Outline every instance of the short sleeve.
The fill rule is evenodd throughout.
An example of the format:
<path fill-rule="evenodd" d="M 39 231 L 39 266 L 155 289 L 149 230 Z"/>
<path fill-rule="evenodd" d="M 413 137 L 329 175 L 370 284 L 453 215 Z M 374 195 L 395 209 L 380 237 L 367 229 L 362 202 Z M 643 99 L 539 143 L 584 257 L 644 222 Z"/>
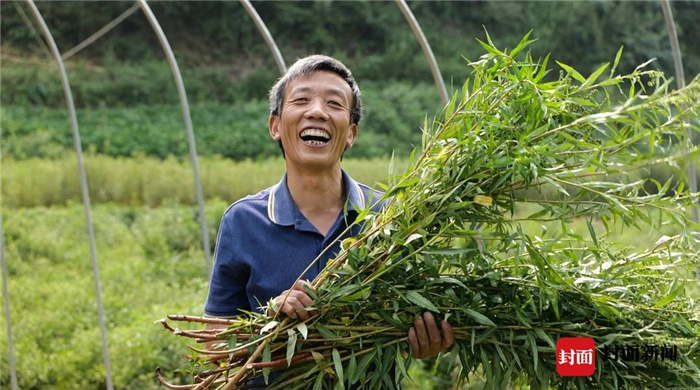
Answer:
<path fill-rule="evenodd" d="M 232 229 L 231 210 L 229 209 L 224 215 L 219 230 L 215 250 L 214 262 L 207 300 L 205 306 L 205 314 L 210 316 L 225 317 L 230 317 L 242 314 L 239 310 L 245 310 L 250 311 L 250 307 L 246 292 L 246 287 L 250 272 L 238 259 L 234 236 Z"/>

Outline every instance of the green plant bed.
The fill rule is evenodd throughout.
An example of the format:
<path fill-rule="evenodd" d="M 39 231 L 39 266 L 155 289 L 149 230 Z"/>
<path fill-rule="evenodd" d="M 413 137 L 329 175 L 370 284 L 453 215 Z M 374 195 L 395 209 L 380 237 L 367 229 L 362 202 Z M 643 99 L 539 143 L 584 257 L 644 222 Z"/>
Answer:
<path fill-rule="evenodd" d="M 81 204 L 67 207 L 2 210 L 4 242 L 9 275 L 8 285 L 19 386 L 23 389 L 55 388 L 68 389 L 103 389 L 105 378 L 92 272 L 83 210 Z M 103 205 L 92 208 L 112 370 L 115 388 L 150 389 L 157 388 L 152 367 L 163 364 L 174 370 L 186 368 L 186 363 L 180 356 L 185 343 L 167 345 L 168 336 L 152 325 L 152 313 L 173 310 L 202 311 L 207 289 L 206 266 L 201 248 L 196 209 L 172 204 L 157 209 L 122 207 Z M 223 201 L 207 202 L 207 218 L 211 233 L 215 236 L 220 216 L 227 206 Z M 9 386 L 9 365 L 4 354 L 0 371 L 0 384 Z M 7 337 L 2 336 L 0 349 L 8 351 Z"/>
<path fill-rule="evenodd" d="M 103 203 L 112 202 L 124 205 L 139 205 L 156 206 L 170 202 L 192 205 L 196 204 L 193 170 L 189 161 L 170 158 L 164 160 L 143 156 L 127 158 L 88 154 L 85 159 L 89 190 L 92 203 Z M 2 159 L 2 206 L 10 208 L 61 205 L 81 202 L 77 162 L 75 156 L 68 155 L 57 159 L 41 159 L 33 158 L 24 160 Z M 259 160 L 234 161 L 218 157 L 199 157 L 199 162 L 203 191 L 206 199 L 219 198 L 231 203 L 247 195 L 251 195 L 278 182 L 284 172 L 284 162 L 281 157 Z M 391 162 L 388 158 L 368 159 L 346 158 L 342 166 L 360 182 L 373 185 L 387 176 Z M 405 168 L 407 161 L 397 159 L 393 165 L 398 169 Z"/>

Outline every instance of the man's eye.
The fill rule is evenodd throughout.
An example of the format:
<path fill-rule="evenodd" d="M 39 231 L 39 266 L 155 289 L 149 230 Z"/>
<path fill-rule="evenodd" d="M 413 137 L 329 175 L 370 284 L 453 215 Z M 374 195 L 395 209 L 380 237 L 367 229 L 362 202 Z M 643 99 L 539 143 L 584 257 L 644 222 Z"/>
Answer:
<path fill-rule="evenodd" d="M 341 106 L 343 105 L 339 102 L 334 100 L 332 100 L 328 102 L 329 104 L 337 106 Z"/>

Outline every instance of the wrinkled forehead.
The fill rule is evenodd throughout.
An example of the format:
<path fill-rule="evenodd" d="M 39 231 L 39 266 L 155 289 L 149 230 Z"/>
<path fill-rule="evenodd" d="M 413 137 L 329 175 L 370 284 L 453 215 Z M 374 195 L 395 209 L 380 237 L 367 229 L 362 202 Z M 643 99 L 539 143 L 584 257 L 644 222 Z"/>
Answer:
<path fill-rule="evenodd" d="M 289 81 L 285 90 L 285 95 L 287 98 L 295 94 L 302 93 L 317 93 L 325 95 L 333 95 L 348 101 L 352 101 L 352 89 L 346 80 L 338 74 L 331 71 L 323 70 L 318 70 L 309 74 L 303 75 Z"/>

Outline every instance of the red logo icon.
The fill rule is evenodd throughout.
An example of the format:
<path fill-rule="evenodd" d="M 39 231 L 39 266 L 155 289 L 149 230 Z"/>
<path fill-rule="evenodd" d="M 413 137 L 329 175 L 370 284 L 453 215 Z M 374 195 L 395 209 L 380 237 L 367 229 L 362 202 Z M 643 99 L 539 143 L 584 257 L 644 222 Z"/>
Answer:
<path fill-rule="evenodd" d="M 561 376 L 590 376 L 594 374 L 596 357 L 595 354 L 595 344 L 592 338 L 559 338 L 556 344 L 556 365 L 557 373 Z"/>

